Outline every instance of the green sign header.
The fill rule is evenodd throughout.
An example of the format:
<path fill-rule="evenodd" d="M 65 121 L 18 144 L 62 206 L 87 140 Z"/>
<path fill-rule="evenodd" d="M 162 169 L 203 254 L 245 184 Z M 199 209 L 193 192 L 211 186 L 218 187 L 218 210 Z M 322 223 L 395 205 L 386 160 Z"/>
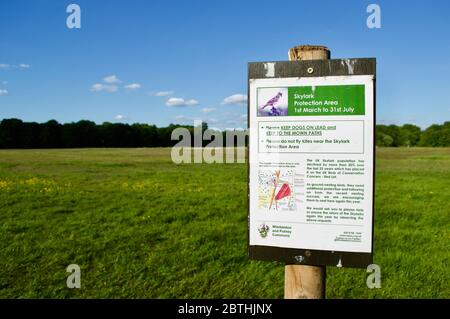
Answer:
<path fill-rule="evenodd" d="M 365 115 L 365 85 L 333 85 L 329 86 L 316 86 L 288 87 L 288 116 L 294 116 L 336 115 Z"/>

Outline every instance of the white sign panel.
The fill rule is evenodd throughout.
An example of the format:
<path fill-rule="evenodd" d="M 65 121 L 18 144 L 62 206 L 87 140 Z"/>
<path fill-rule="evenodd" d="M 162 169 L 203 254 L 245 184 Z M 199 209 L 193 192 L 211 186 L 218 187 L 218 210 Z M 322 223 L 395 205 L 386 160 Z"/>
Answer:
<path fill-rule="evenodd" d="M 298 78 L 271 78 L 249 79 L 249 119 L 250 131 L 249 154 L 250 161 L 249 172 L 249 246 L 263 246 L 331 251 L 371 253 L 372 249 L 374 127 L 374 75 L 354 75 Z"/>

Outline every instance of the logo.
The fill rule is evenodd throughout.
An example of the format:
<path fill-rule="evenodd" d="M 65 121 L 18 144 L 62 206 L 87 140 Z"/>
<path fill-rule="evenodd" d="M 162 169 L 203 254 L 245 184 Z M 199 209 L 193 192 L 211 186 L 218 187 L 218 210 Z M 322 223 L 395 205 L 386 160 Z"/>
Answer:
<path fill-rule="evenodd" d="M 268 225 L 265 224 L 261 224 L 258 229 L 259 233 L 262 238 L 266 238 L 268 234 L 270 229 Z"/>

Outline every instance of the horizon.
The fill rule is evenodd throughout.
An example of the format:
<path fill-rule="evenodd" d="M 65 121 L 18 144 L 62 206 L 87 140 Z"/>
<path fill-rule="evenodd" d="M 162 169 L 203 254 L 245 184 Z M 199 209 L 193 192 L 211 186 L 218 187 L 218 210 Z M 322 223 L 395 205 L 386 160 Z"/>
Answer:
<path fill-rule="evenodd" d="M 19 118 L 1 118 L 0 122 L 4 120 L 19 120 L 25 123 L 36 123 L 41 125 L 46 123 L 50 121 L 56 121 L 59 125 L 72 124 L 82 121 L 89 121 L 94 123 L 100 126 L 106 123 L 117 124 L 133 125 L 137 124 L 142 125 L 156 126 L 158 128 L 163 128 L 171 126 L 188 126 L 195 127 L 195 123 L 185 123 L 181 124 L 179 123 L 170 123 L 164 126 L 159 126 L 153 123 L 141 122 L 118 122 L 108 121 L 98 122 L 87 119 L 81 119 L 73 121 L 67 122 L 60 122 L 55 119 L 50 119 L 46 121 L 41 122 L 35 121 L 25 121 Z M 385 126 L 390 126 L 392 125 L 400 127 L 407 125 L 413 125 L 419 127 L 423 131 L 430 127 L 434 125 L 443 125 L 450 121 L 441 121 L 443 122 L 432 123 L 426 127 L 422 127 L 414 123 L 407 123 L 409 122 L 398 124 L 380 123 L 376 123 L 376 126 L 384 125 Z M 205 123 L 208 125 L 208 129 L 215 130 L 225 131 L 226 130 L 248 130 L 248 127 L 226 127 L 222 129 L 211 126 L 206 122 L 201 122 L 202 124 Z"/>
<path fill-rule="evenodd" d="M 381 8 L 381 29 L 369 29 L 366 24 L 368 1 L 353 2 L 351 6 L 326 0 L 315 3 L 287 1 L 277 3 L 278 8 L 293 8 L 282 12 L 284 23 L 274 23 L 273 5 L 270 1 L 228 2 L 148 2 L 140 0 L 107 2 L 81 0 L 76 2 L 81 8 L 81 29 L 69 29 L 66 25 L 68 3 L 53 1 L 19 1 L 0 4 L 0 28 L 3 32 L 0 50 L 0 118 L 17 118 L 27 122 L 45 122 L 51 119 L 64 123 L 88 120 L 97 123 L 144 123 L 164 127 L 170 124 L 191 125 L 194 120 L 201 120 L 216 128 L 245 128 L 247 124 L 247 62 L 287 60 L 287 49 L 300 44 L 323 44 L 331 50 L 331 58 L 377 57 L 377 124 L 390 125 L 414 124 L 424 129 L 433 124 L 450 120 L 447 89 L 450 85 L 450 64 L 445 62 L 450 45 L 446 12 L 450 10 L 448 1 L 397 2 L 377 1 Z M 430 57 L 430 48 L 439 44 Z"/>

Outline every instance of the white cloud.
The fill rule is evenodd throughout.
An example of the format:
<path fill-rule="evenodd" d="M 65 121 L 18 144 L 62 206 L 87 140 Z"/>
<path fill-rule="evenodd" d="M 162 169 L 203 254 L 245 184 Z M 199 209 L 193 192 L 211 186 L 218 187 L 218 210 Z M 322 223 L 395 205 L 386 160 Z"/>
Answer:
<path fill-rule="evenodd" d="M 174 119 L 180 122 L 186 123 L 193 124 L 194 121 L 201 121 L 201 119 L 183 115 L 177 115 Z"/>
<path fill-rule="evenodd" d="M 131 84 L 125 85 L 124 88 L 130 90 L 136 90 L 140 88 L 141 88 L 141 84 L 137 83 L 133 83 Z"/>
<path fill-rule="evenodd" d="M 203 123 L 214 124 L 219 123 L 219 120 L 215 119 L 216 118 L 202 119 L 197 117 L 193 117 L 182 115 L 177 115 L 175 118 L 177 121 L 189 124 L 194 124 L 194 121 L 202 121 Z"/>
<path fill-rule="evenodd" d="M 167 106 L 182 107 L 187 106 L 191 106 L 199 104 L 199 102 L 198 101 L 194 99 L 186 100 L 182 98 L 172 97 L 167 100 L 166 103 Z"/>
<path fill-rule="evenodd" d="M 241 120 L 245 122 L 247 121 L 247 114 L 242 114 L 240 117 Z"/>
<path fill-rule="evenodd" d="M 4 89 L 0 89 L 0 96 L 3 95 L 7 95 L 8 93 L 8 91 Z"/>
<path fill-rule="evenodd" d="M 246 104 L 247 102 L 247 95 L 241 94 L 236 94 L 229 96 L 224 99 L 221 104 L 223 105 L 238 104 Z"/>
<path fill-rule="evenodd" d="M 119 79 L 118 79 L 116 75 L 109 75 L 111 76 L 107 76 L 103 78 L 104 82 L 111 84 L 112 84 L 116 83 L 115 84 L 123 82 Z"/>
<path fill-rule="evenodd" d="M 104 83 L 97 83 L 92 85 L 90 89 L 90 91 L 95 92 L 99 92 L 103 91 L 108 92 L 116 92 L 119 88 L 119 84 L 123 82 L 114 74 L 110 75 L 103 78 Z M 140 88 L 141 88 L 141 84 L 137 83 L 130 83 L 132 84 L 125 85 L 124 88 L 128 90 L 136 90 Z"/>
<path fill-rule="evenodd" d="M 97 83 L 92 85 L 90 91 L 95 92 L 99 92 L 103 91 L 108 92 L 113 92 L 117 91 L 118 87 L 116 85 L 110 84 L 112 85 L 108 84 Z"/>
<path fill-rule="evenodd" d="M 216 110 L 216 108 L 203 108 L 201 111 L 204 113 L 208 113 L 212 112 Z"/>
<path fill-rule="evenodd" d="M 123 114 L 119 114 L 115 116 L 115 119 L 118 120 L 124 120 L 128 119 L 128 116 L 122 115 Z"/>
<path fill-rule="evenodd" d="M 18 65 L 14 65 L 6 64 L 2 63 L 1 65 L 0 63 L 0 69 L 16 68 L 20 68 L 27 69 L 31 67 L 31 65 L 22 63 Z"/>
<path fill-rule="evenodd" d="M 159 91 L 152 94 L 152 95 L 160 97 L 168 96 L 173 94 L 175 92 L 173 91 Z"/>

